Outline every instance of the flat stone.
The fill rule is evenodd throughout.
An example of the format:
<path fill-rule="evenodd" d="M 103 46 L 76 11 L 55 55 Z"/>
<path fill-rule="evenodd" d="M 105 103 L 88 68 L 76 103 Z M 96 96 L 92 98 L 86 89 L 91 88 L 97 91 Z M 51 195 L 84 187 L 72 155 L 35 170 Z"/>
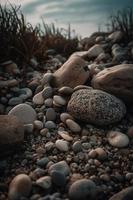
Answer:
<path fill-rule="evenodd" d="M 73 89 L 71 87 L 65 86 L 63 87 L 61 87 L 58 91 L 60 94 L 65 95 L 71 95 L 73 93 Z"/>
<path fill-rule="evenodd" d="M 63 140 L 58 139 L 58 141 L 57 139 L 55 144 L 57 149 L 58 149 L 63 152 L 67 152 L 69 149 L 68 142 Z"/>
<path fill-rule="evenodd" d="M 69 135 L 70 134 L 66 131 L 58 131 L 58 133 L 64 140 L 69 141 L 73 141 L 73 137 Z"/>
<path fill-rule="evenodd" d="M 74 121 L 70 119 L 67 119 L 66 122 L 67 125 L 71 131 L 75 133 L 79 133 L 81 131 L 81 127 Z"/>
<path fill-rule="evenodd" d="M 56 113 L 54 109 L 52 108 L 48 108 L 46 112 L 46 120 L 51 121 L 55 121 L 56 117 Z"/>
<path fill-rule="evenodd" d="M 96 57 L 100 55 L 98 54 L 104 53 L 104 51 L 101 45 L 97 44 L 95 44 L 95 45 L 91 47 L 88 51 L 88 56 L 91 60 L 91 58 L 95 58 Z"/>
<path fill-rule="evenodd" d="M 66 123 L 66 120 L 69 119 L 73 119 L 73 117 L 68 113 L 61 113 L 60 118 L 63 123 Z"/>
<path fill-rule="evenodd" d="M 54 102 L 58 105 L 65 106 L 67 102 L 66 101 L 64 98 L 58 95 L 54 95 L 53 98 Z"/>
<path fill-rule="evenodd" d="M 19 97 L 14 97 L 12 98 L 8 101 L 8 105 L 13 106 L 15 106 L 19 104 L 23 103 L 23 99 Z"/>
<path fill-rule="evenodd" d="M 35 110 L 29 105 L 24 103 L 22 104 L 17 105 L 9 111 L 8 115 L 15 115 L 19 120 L 25 124 L 29 124 L 33 123 L 36 119 L 37 116 Z"/>
<path fill-rule="evenodd" d="M 43 92 L 40 92 L 38 93 L 34 96 L 32 101 L 33 101 L 34 104 L 38 105 L 42 105 L 44 103 L 44 99 L 42 93 Z"/>

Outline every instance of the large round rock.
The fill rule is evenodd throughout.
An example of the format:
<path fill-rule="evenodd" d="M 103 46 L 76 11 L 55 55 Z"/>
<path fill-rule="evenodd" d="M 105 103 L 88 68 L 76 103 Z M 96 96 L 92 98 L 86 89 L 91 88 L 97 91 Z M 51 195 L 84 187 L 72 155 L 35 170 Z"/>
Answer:
<path fill-rule="evenodd" d="M 111 197 L 109 200 L 132 200 L 133 198 L 133 186 L 129 187 L 128 187 L 119 192 Z"/>
<path fill-rule="evenodd" d="M 94 182 L 90 180 L 86 179 L 80 179 L 82 180 L 78 180 L 71 185 L 69 191 L 69 196 L 71 200 L 94 200 L 97 192 L 96 190 L 96 186 Z"/>
<path fill-rule="evenodd" d="M 22 104 L 20 104 L 16 106 L 12 109 L 10 111 L 8 114 L 9 115 L 15 115 L 19 120 L 25 124 L 29 124 L 33 123 L 36 119 L 36 114 L 35 110 L 29 105 L 24 103 Z"/>
<path fill-rule="evenodd" d="M 70 114 L 75 118 L 84 122 L 91 123 L 98 125 L 107 125 L 120 121 L 124 116 L 126 112 L 126 108 L 123 102 L 114 96 L 100 90 L 92 90 L 82 89 L 75 92 L 74 92 L 69 102 L 68 103 L 67 109 Z"/>

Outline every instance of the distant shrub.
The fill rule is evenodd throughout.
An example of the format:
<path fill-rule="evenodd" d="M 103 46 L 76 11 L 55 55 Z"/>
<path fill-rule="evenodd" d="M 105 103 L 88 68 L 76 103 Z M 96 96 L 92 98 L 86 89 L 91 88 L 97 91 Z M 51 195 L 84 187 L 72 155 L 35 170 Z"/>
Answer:
<path fill-rule="evenodd" d="M 118 30 L 124 33 L 125 37 L 125 39 L 129 40 L 133 39 L 133 9 L 131 8 L 126 8 L 122 10 L 118 10 L 116 13 L 112 14 L 109 18 L 108 29 L 110 31 L 116 31 Z"/>

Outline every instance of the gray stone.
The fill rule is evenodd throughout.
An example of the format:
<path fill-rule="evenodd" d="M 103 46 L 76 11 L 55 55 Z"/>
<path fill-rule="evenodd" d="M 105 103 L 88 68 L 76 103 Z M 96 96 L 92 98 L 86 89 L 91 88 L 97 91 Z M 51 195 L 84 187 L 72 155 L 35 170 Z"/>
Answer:
<path fill-rule="evenodd" d="M 56 128 L 56 124 L 52 121 L 47 121 L 45 124 L 45 128 L 51 129 L 55 129 Z"/>
<path fill-rule="evenodd" d="M 71 131 L 75 133 L 79 133 L 81 131 L 81 127 L 74 121 L 70 119 L 67 119 L 66 122 L 67 125 Z"/>
<path fill-rule="evenodd" d="M 116 194 L 112 196 L 109 200 L 132 200 L 133 198 L 133 186 L 129 187 L 128 187 L 122 190 Z"/>
<path fill-rule="evenodd" d="M 54 164 L 49 167 L 49 173 L 51 174 L 52 171 L 57 171 L 61 172 L 66 176 L 68 176 L 70 172 L 70 170 L 68 164 L 67 165 L 66 161 L 63 160 L 63 161 L 58 162 Z"/>
<path fill-rule="evenodd" d="M 61 173 L 63 172 L 53 170 L 51 173 L 52 182 L 58 187 L 64 187 L 66 183 L 66 175 L 65 177 L 64 173 Z"/>
<path fill-rule="evenodd" d="M 56 113 L 54 109 L 52 108 L 48 108 L 46 112 L 46 120 L 49 121 L 55 121 L 56 117 Z"/>
<path fill-rule="evenodd" d="M 50 176 L 45 176 L 43 177 L 42 177 L 38 179 L 37 178 L 36 184 L 42 188 L 46 190 L 48 190 L 52 188 L 52 180 Z"/>
<path fill-rule="evenodd" d="M 75 153 L 77 153 L 81 151 L 82 151 L 82 145 L 80 141 L 77 141 L 73 143 L 72 148 Z"/>
<path fill-rule="evenodd" d="M 22 104 L 17 105 L 9 111 L 8 115 L 15 115 L 19 120 L 25 124 L 29 124 L 33 123 L 36 119 L 36 115 L 37 117 L 35 110 L 29 105 L 24 103 Z"/>
<path fill-rule="evenodd" d="M 91 123 L 98 125 L 108 125 L 119 121 L 123 118 L 126 113 L 126 108 L 123 102 L 119 99 L 114 96 L 100 90 L 91 90 L 81 89 L 83 90 L 79 90 L 73 93 L 67 107 L 68 112 L 75 118 L 84 122 Z"/>
<path fill-rule="evenodd" d="M 42 92 L 42 97 L 43 95 L 44 100 L 48 98 L 51 98 L 53 93 L 53 91 L 52 87 L 48 86 L 44 88 Z"/>
<path fill-rule="evenodd" d="M 63 140 L 58 139 L 58 141 L 57 139 L 55 144 L 57 149 L 58 149 L 63 152 L 67 152 L 69 149 L 68 142 Z"/>
<path fill-rule="evenodd" d="M 13 106 L 15 106 L 19 104 L 23 103 L 23 99 L 19 97 L 14 97 L 12 98 L 8 101 L 8 105 Z"/>

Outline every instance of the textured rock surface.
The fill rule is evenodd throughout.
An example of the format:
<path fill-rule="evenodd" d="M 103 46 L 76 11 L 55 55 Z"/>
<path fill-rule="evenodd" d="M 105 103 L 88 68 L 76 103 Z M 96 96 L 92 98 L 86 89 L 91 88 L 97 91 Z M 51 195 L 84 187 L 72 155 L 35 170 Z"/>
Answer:
<path fill-rule="evenodd" d="M 69 102 L 68 103 L 67 109 L 70 114 L 77 119 L 82 121 L 92 123 L 98 125 L 106 125 L 114 123 L 119 121 L 122 119 L 126 112 L 126 108 L 123 102 L 114 96 L 100 90 L 91 90 L 84 89 L 74 92 Z"/>
<path fill-rule="evenodd" d="M 86 71 L 85 69 L 86 65 L 85 61 L 81 58 L 77 56 L 76 56 L 69 58 L 63 65 L 63 66 L 57 70 L 54 74 L 54 80 L 55 78 L 54 84 L 60 87 L 65 86 L 69 86 L 73 88 L 78 85 L 83 84 L 84 84 L 89 77 L 89 71 Z"/>
<path fill-rule="evenodd" d="M 118 193 L 114 195 L 113 194 L 113 198 L 112 196 L 109 200 L 132 200 L 133 198 L 133 186 L 131 187 L 127 187 L 129 188 L 124 189 Z"/>
<path fill-rule="evenodd" d="M 2 153 L 4 151 L 9 150 L 9 147 L 13 147 L 17 144 L 21 144 L 19 143 L 22 142 L 24 138 L 24 127 L 22 123 L 14 116 L 2 115 L 0 115 L 0 153 Z"/>
<path fill-rule="evenodd" d="M 133 64 L 123 64 L 119 65 L 105 69 L 97 74 L 92 80 L 92 84 L 93 88 L 98 89 L 100 89 L 113 94 L 127 102 L 132 102 L 133 100 Z"/>

